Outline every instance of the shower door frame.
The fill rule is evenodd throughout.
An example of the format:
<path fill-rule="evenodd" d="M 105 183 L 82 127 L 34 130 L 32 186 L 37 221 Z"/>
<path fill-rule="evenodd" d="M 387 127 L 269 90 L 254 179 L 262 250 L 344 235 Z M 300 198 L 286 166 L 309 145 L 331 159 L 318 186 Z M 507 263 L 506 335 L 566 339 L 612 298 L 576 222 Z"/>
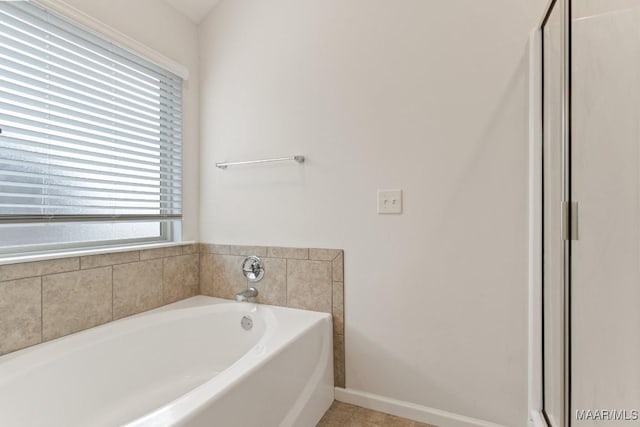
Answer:
<path fill-rule="evenodd" d="M 529 364 L 529 425 L 537 427 L 570 427 L 572 423 L 571 410 L 571 241 L 577 238 L 577 222 L 573 219 L 577 213 L 572 202 L 571 182 L 571 62 L 572 0 L 549 0 L 542 19 L 530 36 L 530 104 L 529 219 Z M 561 120 L 562 136 L 562 212 L 557 213 L 562 216 L 563 264 L 563 385 L 562 396 L 563 420 L 561 425 L 551 425 L 545 411 L 544 312 L 544 212 L 543 159 L 545 106 L 544 101 L 544 42 L 543 31 L 547 22 L 553 11 L 561 12 L 562 28 L 562 41 L 561 45 L 562 61 L 562 116 Z"/>

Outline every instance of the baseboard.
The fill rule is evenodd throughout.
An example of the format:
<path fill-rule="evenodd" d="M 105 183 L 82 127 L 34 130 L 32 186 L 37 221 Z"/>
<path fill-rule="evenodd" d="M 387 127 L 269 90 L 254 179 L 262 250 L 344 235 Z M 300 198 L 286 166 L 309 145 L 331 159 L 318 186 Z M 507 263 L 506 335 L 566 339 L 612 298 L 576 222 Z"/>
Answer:
<path fill-rule="evenodd" d="M 374 394 L 348 389 L 335 387 L 335 400 L 382 412 L 416 421 L 433 425 L 440 427 L 505 427 L 500 425 L 486 421 L 432 408 L 411 403 L 388 398 Z"/>

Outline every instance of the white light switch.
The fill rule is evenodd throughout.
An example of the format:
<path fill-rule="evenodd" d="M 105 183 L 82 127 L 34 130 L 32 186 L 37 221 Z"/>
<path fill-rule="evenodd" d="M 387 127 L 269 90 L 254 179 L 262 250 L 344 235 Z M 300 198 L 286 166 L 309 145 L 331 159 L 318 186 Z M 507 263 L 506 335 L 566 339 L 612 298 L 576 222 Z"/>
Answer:
<path fill-rule="evenodd" d="M 402 190 L 378 190 L 378 208 L 377 210 L 378 214 L 402 214 Z"/>

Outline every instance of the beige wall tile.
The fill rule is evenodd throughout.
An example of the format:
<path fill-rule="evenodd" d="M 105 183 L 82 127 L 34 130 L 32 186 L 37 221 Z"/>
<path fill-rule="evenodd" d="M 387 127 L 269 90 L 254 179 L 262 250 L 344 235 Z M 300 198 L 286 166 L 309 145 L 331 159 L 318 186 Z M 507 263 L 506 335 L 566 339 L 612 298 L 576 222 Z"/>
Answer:
<path fill-rule="evenodd" d="M 140 251 L 140 260 L 146 260 L 166 257 L 173 256 L 177 256 L 182 255 L 182 246 L 170 246 L 172 247 L 167 247 L 151 249 L 144 250 Z"/>
<path fill-rule="evenodd" d="M 326 261 L 332 261 L 343 251 L 336 249 L 326 249 L 311 248 L 309 251 L 309 259 L 315 260 Z"/>
<path fill-rule="evenodd" d="M 250 282 L 249 285 L 257 288 L 259 292 L 257 302 L 264 304 L 286 306 L 286 259 L 266 258 L 262 258 L 265 268 L 265 273 L 263 277 L 259 282 L 253 283 Z"/>
<path fill-rule="evenodd" d="M 223 245 L 213 244 L 200 243 L 200 252 L 202 253 L 221 254 L 229 254 L 231 248 L 227 245 Z"/>
<path fill-rule="evenodd" d="M 162 285 L 162 267 L 163 261 L 160 259 L 132 263 L 113 266 L 113 318 L 117 319 L 135 314 L 161 306 L 163 302 Z"/>
<path fill-rule="evenodd" d="M 291 307 L 331 313 L 332 290 L 331 269 L 331 263 L 319 261 L 293 260 L 287 259 L 287 306 Z"/>
<path fill-rule="evenodd" d="M 279 258 L 302 259 L 309 259 L 309 248 L 298 248 L 276 247 L 267 247 L 267 256 L 270 257 Z"/>
<path fill-rule="evenodd" d="M 48 340 L 102 324 L 112 320 L 112 267 L 97 268 L 44 276 L 42 285 L 43 323 L 43 339 Z"/>
<path fill-rule="evenodd" d="M 72 258 L 65 258 L 32 262 L 24 263 L 9 264 L 0 266 L 0 281 L 5 281 L 14 280 L 22 278 L 33 277 L 49 274 L 71 271 L 79 269 L 79 258 L 74 257 Z"/>
<path fill-rule="evenodd" d="M 334 344 L 334 385 L 337 387 L 345 387 L 345 346 L 344 335 L 334 334 L 333 338 Z"/>
<path fill-rule="evenodd" d="M 191 244 L 182 246 L 182 254 L 185 255 L 199 252 L 199 247 L 201 246 L 197 243 L 193 243 L 195 244 Z"/>
<path fill-rule="evenodd" d="M 332 313 L 334 328 L 334 357 L 336 386 L 344 386 L 344 311 L 343 254 L 342 250 L 200 244 L 173 247 L 35 262 L 0 266 L 0 279 L 13 281 L 0 283 L 0 335 L 7 338 L 0 341 L 0 354 L 72 333 L 116 319 L 147 310 L 200 293 L 230 299 L 247 287 L 247 282 L 241 271 L 242 260 L 249 255 L 262 256 L 266 271 L 263 280 L 252 285 L 259 289 L 259 303 L 292 307 Z M 13 279 L 40 275 L 45 276 L 19 280 Z"/>
<path fill-rule="evenodd" d="M 229 245 L 229 254 L 234 255 L 239 255 L 248 256 L 253 255 L 261 257 L 267 256 L 267 247 L 257 246 L 251 246 Z"/>
<path fill-rule="evenodd" d="M 41 320 L 41 278 L 37 277 L 0 283 L 0 355 L 39 343 L 42 339 Z"/>
<path fill-rule="evenodd" d="M 213 254 L 204 253 L 200 253 L 200 294 L 205 295 L 213 296 Z"/>
<path fill-rule="evenodd" d="M 164 258 L 163 281 L 163 299 L 166 304 L 193 296 L 198 294 L 199 290 L 199 254 L 191 254 L 181 256 Z"/>
<path fill-rule="evenodd" d="M 243 256 L 223 255 L 212 255 L 210 259 L 211 261 L 211 271 L 212 275 L 211 286 L 209 295 L 221 298 L 231 299 L 235 299 L 235 294 L 247 288 L 247 281 L 242 272 L 242 266 Z"/>
<path fill-rule="evenodd" d="M 332 264 L 332 269 L 333 281 L 344 282 L 344 255 L 342 251 L 333 261 Z"/>
<path fill-rule="evenodd" d="M 112 265 L 128 263 L 139 261 L 139 251 L 130 251 L 126 252 L 121 252 L 105 254 L 94 255 L 81 257 L 81 268 L 84 269 L 94 268 Z"/>
<path fill-rule="evenodd" d="M 340 334 L 344 334 L 344 289 L 343 282 L 333 282 L 332 314 L 333 320 L 334 331 Z"/>

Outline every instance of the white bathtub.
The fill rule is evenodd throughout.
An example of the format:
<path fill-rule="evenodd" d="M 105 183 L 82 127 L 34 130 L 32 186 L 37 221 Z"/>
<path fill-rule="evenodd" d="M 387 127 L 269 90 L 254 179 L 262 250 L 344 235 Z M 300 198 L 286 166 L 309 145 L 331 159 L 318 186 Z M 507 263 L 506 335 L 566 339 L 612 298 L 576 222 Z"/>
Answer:
<path fill-rule="evenodd" d="M 0 427 L 57 426 L 216 426 L 225 427 L 314 426 L 333 401 L 332 348 L 331 318 L 326 314 L 246 303 L 237 303 L 209 297 L 198 296 L 155 310 L 88 330 L 0 357 Z M 242 316 L 252 317 L 253 328 L 247 331 L 241 327 Z"/>

